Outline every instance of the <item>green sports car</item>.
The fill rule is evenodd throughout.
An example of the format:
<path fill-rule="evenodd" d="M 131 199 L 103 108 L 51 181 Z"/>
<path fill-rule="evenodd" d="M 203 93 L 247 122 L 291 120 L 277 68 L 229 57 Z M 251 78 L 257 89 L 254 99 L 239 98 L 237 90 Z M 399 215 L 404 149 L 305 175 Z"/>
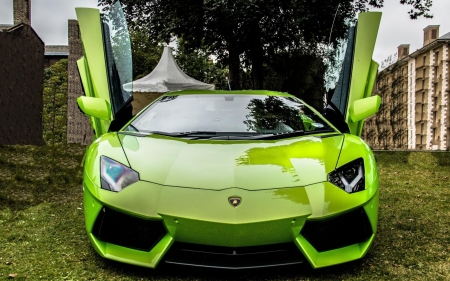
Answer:
<path fill-rule="evenodd" d="M 77 62 L 86 95 L 78 98 L 79 107 L 89 116 L 97 138 L 89 147 L 85 156 L 83 189 L 85 221 L 88 237 L 96 251 L 103 257 L 125 263 L 154 268 L 161 262 L 172 264 L 231 269 L 253 268 L 308 263 L 315 268 L 338 264 L 362 258 L 368 251 L 376 234 L 378 214 L 378 176 L 376 163 L 370 148 L 360 137 L 364 119 L 377 112 L 381 101 L 378 96 L 371 96 L 378 65 L 371 60 L 381 13 L 361 13 L 356 26 L 350 29 L 348 43 L 340 78 L 323 116 L 304 102 L 289 94 L 269 91 L 186 91 L 166 93 L 147 106 L 134 117 L 131 113 L 132 94 L 122 87 L 131 81 L 129 46 L 129 41 L 120 5 L 114 5 L 109 15 L 101 15 L 97 9 L 78 8 L 77 13 L 85 55 Z"/>

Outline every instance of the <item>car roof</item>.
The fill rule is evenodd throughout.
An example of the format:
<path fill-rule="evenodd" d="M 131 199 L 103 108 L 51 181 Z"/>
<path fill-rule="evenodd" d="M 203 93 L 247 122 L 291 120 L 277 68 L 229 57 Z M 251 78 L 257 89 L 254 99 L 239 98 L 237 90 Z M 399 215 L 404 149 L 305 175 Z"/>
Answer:
<path fill-rule="evenodd" d="M 225 90 L 186 90 L 184 91 L 180 91 L 170 92 L 163 95 L 167 96 L 184 95 L 205 94 L 220 94 L 225 95 L 223 94 L 242 95 L 259 95 L 276 96 L 295 97 L 287 93 L 273 91 L 265 90 L 235 90 L 231 91 Z"/>

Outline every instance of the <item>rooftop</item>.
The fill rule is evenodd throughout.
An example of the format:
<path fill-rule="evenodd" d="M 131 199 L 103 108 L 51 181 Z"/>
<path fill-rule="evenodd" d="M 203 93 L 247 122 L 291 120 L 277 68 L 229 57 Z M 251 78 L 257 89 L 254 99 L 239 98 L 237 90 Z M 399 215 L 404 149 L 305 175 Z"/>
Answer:
<path fill-rule="evenodd" d="M 450 32 L 438 38 L 437 40 L 449 40 L 450 38 Z"/>
<path fill-rule="evenodd" d="M 68 56 L 69 54 L 69 46 L 65 45 L 46 45 L 45 47 L 45 51 L 44 55 L 47 56 Z"/>

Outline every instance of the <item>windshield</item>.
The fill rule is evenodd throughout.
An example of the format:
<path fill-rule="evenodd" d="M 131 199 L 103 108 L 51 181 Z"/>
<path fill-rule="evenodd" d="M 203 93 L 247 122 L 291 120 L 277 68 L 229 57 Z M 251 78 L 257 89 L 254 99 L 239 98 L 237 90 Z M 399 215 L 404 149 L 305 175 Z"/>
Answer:
<path fill-rule="evenodd" d="M 299 100 L 291 97 L 258 95 L 226 94 L 199 94 L 193 95 L 165 96 L 156 102 L 132 122 L 129 129 L 141 132 L 162 132 L 171 133 L 194 132 L 242 133 L 259 134 L 271 134 L 301 131 L 307 132 L 312 131 L 334 131 L 329 125 Z"/>

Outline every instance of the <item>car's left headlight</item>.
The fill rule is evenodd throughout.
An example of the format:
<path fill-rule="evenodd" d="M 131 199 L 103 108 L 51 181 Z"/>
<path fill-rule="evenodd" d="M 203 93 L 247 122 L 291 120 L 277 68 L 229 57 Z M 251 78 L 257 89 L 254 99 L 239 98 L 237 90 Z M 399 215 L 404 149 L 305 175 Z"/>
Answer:
<path fill-rule="evenodd" d="M 107 190 L 118 192 L 130 185 L 138 181 L 139 181 L 139 174 L 135 171 L 128 167 L 110 158 L 103 156 L 100 157 L 101 167 L 101 188 Z"/>
<path fill-rule="evenodd" d="M 364 162 L 362 158 L 359 158 L 342 166 L 332 172 L 328 174 L 328 181 L 349 193 L 352 193 L 364 190 L 365 188 L 364 166 Z"/>

